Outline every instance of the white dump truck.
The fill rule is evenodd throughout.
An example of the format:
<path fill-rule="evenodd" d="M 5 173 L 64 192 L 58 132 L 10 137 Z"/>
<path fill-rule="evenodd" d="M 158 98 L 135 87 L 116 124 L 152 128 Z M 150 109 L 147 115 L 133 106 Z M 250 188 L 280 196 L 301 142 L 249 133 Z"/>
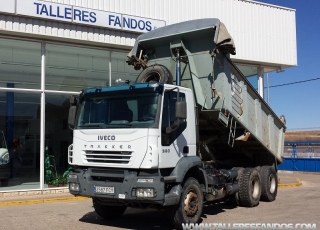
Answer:
<path fill-rule="evenodd" d="M 127 63 L 141 72 L 135 81 L 109 87 L 94 87 L 85 89 L 70 99 L 69 124 L 73 129 L 73 142 L 68 151 L 68 162 L 73 168 L 69 175 L 69 185 L 70 193 L 79 196 L 91 197 L 96 214 L 104 218 L 113 218 L 122 215 L 127 207 L 146 208 L 167 208 L 168 217 L 176 228 L 181 228 L 183 223 L 196 223 L 200 220 L 203 208 L 206 203 L 220 199 L 234 200 L 238 205 L 249 207 L 257 206 L 260 200 L 267 201 L 275 201 L 277 194 L 277 165 L 281 163 L 284 143 L 285 125 L 259 95 L 231 60 L 230 55 L 235 54 L 235 45 L 225 26 L 217 19 L 200 19 L 162 27 L 138 37 L 132 50 L 129 54 Z"/>

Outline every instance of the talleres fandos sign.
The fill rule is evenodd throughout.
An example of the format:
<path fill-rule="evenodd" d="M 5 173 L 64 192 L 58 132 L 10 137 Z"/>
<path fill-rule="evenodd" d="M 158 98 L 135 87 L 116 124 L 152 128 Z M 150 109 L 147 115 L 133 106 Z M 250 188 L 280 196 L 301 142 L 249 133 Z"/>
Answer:
<path fill-rule="evenodd" d="M 165 26 L 165 21 L 139 17 L 135 16 L 112 12 L 98 10 L 62 4 L 50 2 L 31 0 L 8 0 L 4 1 L 0 0 L 0 12 L 11 14 L 27 16 L 51 20 L 94 26 L 119 30 L 130 31 L 142 33 L 148 32 L 159 27 Z"/>

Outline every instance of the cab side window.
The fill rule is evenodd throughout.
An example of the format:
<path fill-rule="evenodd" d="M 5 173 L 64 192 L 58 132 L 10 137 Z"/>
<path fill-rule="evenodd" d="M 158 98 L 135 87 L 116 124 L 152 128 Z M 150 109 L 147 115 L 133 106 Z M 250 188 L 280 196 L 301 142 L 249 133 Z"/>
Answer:
<path fill-rule="evenodd" d="M 186 119 L 180 119 L 180 123 L 179 128 L 171 133 L 166 133 L 166 128 L 173 125 L 173 124 L 176 120 L 175 113 L 175 104 L 177 100 L 177 92 L 172 91 L 164 93 L 164 98 L 163 109 L 161 126 L 162 134 L 161 141 L 163 146 L 167 146 L 171 145 L 178 136 L 183 132 L 186 127 L 187 121 L 186 123 Z M 185 101 L 185 94 L 181 93 L 179 93 L 179 101 Z"/>

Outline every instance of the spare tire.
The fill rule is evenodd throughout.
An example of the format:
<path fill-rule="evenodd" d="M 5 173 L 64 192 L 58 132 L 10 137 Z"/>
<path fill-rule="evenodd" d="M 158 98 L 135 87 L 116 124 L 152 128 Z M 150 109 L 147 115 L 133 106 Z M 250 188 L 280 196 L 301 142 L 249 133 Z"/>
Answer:
<path fill-rule="evenodd" d="M 148 82 L 158 82 L 162 83 L 173 84 L 173 77 L 169 69 L 162 65 L 156 64 L 151 66 L 150 66 L 142 71 L 139 75 L 136 80 L 137 83 Z"/>

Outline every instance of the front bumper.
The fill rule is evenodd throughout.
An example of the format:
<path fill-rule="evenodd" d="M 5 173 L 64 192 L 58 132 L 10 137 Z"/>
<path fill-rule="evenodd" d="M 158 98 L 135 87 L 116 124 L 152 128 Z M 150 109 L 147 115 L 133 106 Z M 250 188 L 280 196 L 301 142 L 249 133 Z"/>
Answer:
<path fill-rule="evenodd" d="M 69 183 L 79 183 L 79 191 L 73 191 L 69 185 L 70 194 L 97 198 L 102 198 L 111 202 L 130 203 L 151 203 L 163 205 L 165 200 L 165 185 L 162 177 L 158 175 L 141 175 L 138 170 L 115 169 L 109 168 L 90 168 L 86 169 L 76 169 L 69 173 Z M 149 188 L 154 189 L 154 197 L 137 197 L 136 192 L 138 188 Z M 95 192 L 94 186 L 113 188 L 113 193 L 108 194 Z M 148 179 L 147 182 L 138 182 L 138 179 Z"/>
<path fill-rule="evenodd" d="M 8 179 L 10 176 L 10 163 L 6 164 L 4 164 L 0 165 L 0 179 Z"/>

